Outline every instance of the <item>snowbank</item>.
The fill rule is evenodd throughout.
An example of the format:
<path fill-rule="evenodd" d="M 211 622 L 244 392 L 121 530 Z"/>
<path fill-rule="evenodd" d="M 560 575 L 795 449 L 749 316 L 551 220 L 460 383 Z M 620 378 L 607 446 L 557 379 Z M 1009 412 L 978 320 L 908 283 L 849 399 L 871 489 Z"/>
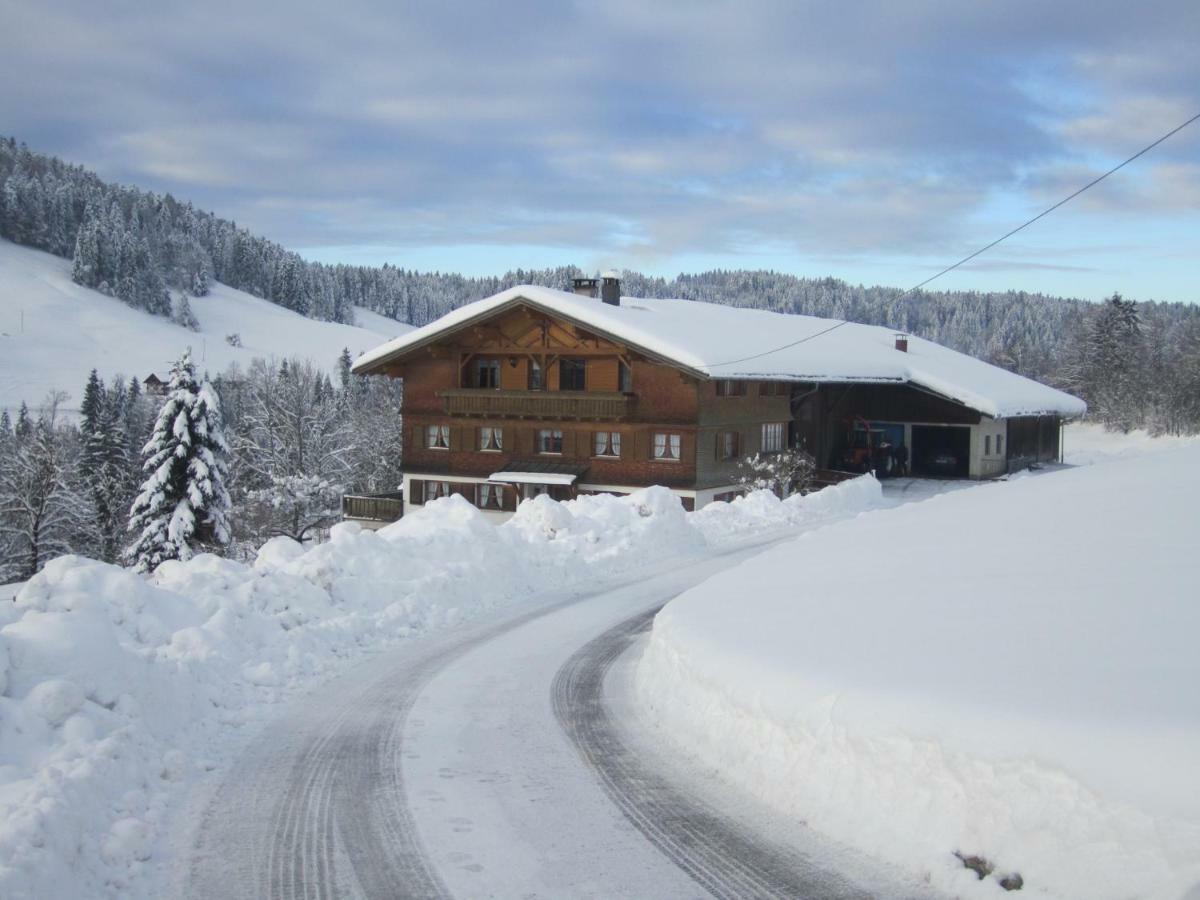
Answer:
<path fill-rule="evenodd" d="M 1200 444 L 1150 456 L 981 486 L 806 534 L 726 572 L 671 602 L 658 616 L 636 677 L 640 706 L 667 736 L 762 799 L 820 831 L 931 878 L 934 885 L 963 896 L 998 895 L 997 877 L 978 882 L 952 854 L 981 855 L 996 865 L 996 877 L 1016 871 L 1037 896 L 1102 898 L 1177 897 L 1200 882 L 1200 665 L 1196 510 L 1200 507 Z"/>
<path fill-rule="evenodd" d="M 184 786 L 218 764 L 241 744 L 235 733 L 270 715 L 272 705 L 331 676 L 353 659 L 424 631 L 441 628 L 494 607 L 626 580 L 645 570 L 700 557 L 713 548 L 858 512 L 881 503 L 878 483 L 866 477 L 803 499 L 747 498 L 688 515 L 672 493 L 656 487 L 626 497 L 596 496 L 559 504 L 544 495 L 526 503 L 500 528 L 459 497 L 441 499 L 377 533 L 347 523 L 334 527 L 330 541 L 308 549 L 284 537 L 266 543 L 251 566 L 207 555 L 162 565 L 148 580 L 123 569 L 78 557 L 56 559 L 0 608 L 0 896 L 7 898 L 143 893 L 163 821 Z"/>

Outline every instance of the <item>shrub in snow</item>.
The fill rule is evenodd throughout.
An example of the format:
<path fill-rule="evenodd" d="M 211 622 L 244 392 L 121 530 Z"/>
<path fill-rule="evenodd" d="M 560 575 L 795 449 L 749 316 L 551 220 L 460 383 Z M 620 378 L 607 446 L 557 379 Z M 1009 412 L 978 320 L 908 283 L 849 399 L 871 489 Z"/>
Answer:
<path fill-rule="evenodd" d="M 758 453 L 739 462 L 738 482 L 754 490 L 768 490 L 782 499 L 796 493 L 803 493 L 809 489 L 816 471 L 815 459 L 803 449 L 792 448 L 773 453 Z"/>
<path fill-rule="evenodd" d="M 160 411 L 150 440 L 143 449 L 144 469 L 148 475 L 132 507 L 129 529 L 139 534 L 126 555 L 140 571 L 151 571 L 166 560 L 190 558 L 194 544 L 224 545 L 229 540 L 228 511 L 231 503 L 225 485 L 228 449 L 224 435 L 219 401 L 208 383 L 198 384 L 189 351 L 173 366 L 166 400 Z"/>
<path fill-rule="evenodd" d="M 239 333 L 231 333 L 226 335 L 225 340 L 228 345 L 232 347 L 239 348 L 243 346 L 242 340 Z"/>

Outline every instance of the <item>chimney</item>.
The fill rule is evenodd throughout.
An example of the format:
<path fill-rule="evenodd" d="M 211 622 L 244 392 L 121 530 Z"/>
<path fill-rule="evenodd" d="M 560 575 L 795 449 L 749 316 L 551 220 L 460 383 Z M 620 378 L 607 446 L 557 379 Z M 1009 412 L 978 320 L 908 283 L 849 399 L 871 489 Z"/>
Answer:
<path fill-rule="evenodd" d="M 895 349 L 902 352 L 907 352 L 908 348 L 908 335 L 901 333 L 897 333 L 895 336 Z"/>
<path fill-rule="evenodd" d="M 572 288 L 573 293 L 582 296 L 594 298 L 598 297 L 598 280 L 594 278 L 574 278 Z"/>
<path fill-rule="evenodd" d="M 604 303 L 616 306 L 620 306 L 620 280 L 617 272 L 612 271 L 603 273 L 601 280 L 601 298 Z"/>

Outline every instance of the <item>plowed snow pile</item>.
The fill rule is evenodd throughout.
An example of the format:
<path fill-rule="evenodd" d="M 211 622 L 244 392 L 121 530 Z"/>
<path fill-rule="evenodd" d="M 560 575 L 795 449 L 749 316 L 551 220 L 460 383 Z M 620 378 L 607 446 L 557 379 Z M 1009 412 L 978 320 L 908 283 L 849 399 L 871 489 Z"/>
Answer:
<path fill-rule="evenodd" d="M 671 492 L 655 487 L 627 497 L 591 496 L 560 504 L 542 496 L 523 504 L 511 520 L 498 528 L 459 496 L 437 501 L 376 534 L 349 524 L 335 526 L 330 542 L 309 549 L 283 537 L 266 544 L 251 567 L 209 555 L 162 565 L 149 580 L 117 567 L 78 557 L 56 559 L 0 607 L 0 898 L 154 895 L 146 875 L 165 855 L 156 844 L 173 801 L 205 771 L 218 767 L 240 744 L 238 735 L 272 714 L 272 706 L 335 674 L 349 661 L 498 606 L 558 598 L 701 557 L 712 549 L 849 516 L 882 503 L 879 483 L 864 477 L 803 499 L 755 496 L 688 515 Z"/>
<path fill-rule="evenodd" d="M 927 876 L 935 886 L 962 896 L 999 896 L 999 877 L 1020 872 L 1026 894 L 1068 898 L 1182 897 L 1200 880 L 1200 451 L 1193 446 L 952 493 L 809 533 L 720 575 L 673 601 L 659 614 L 637 673 L 639 701 L 664 734 L 764 801 L 840 840 Z M 983 881 L 965 869 L 955 854 L 985 857 L 996 869 Z"/>

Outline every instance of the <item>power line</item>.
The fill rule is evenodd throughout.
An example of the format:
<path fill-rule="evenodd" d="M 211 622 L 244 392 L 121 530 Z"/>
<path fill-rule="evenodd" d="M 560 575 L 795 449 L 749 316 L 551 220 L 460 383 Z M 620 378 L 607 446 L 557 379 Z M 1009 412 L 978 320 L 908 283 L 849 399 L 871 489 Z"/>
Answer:
<path fill-rule="evenodd" d="M 899 295 L 895 300 L 901 300 L 938 278 L 954 270 L 1021 231 L 1101 182 L 1188 126 L 1200 119 L 1200 113 L 1198 113 L 1122 162 L 1035 216 L 1000 237 L 933 275 Z M 748 356 L 710 365 L 709 369 L 748 361 L 788 349 L 829 333 L 849 323 L 842 321 L 828 328 L 790 343 Z"/>

